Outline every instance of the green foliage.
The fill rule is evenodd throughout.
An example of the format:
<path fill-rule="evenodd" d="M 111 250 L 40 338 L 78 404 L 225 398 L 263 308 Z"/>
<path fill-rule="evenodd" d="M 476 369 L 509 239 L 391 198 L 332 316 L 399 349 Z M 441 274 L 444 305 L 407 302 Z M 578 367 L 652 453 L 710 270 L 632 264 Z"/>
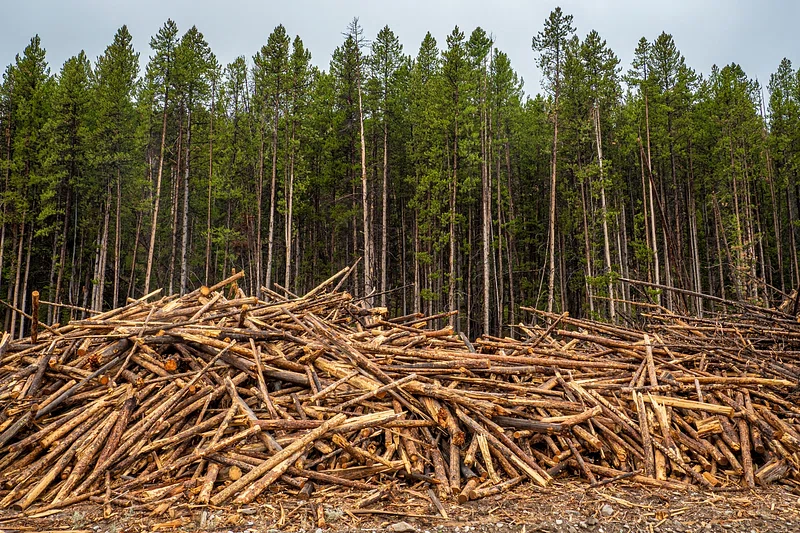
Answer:
<path fill-rule="evenodd" d="M 262 47 L 221 67 L 198 27 L 181 34 L 171 19 L 151 39 L 151 55 L 142 74 L 128 27 L 121 27 L 95 63 L 79 52 L 51 76 L 42 42 L 36 36 L 4 72 L 0 89 L 0 275 L 19 302 L 24 287 L 58 288 L 57 300 L 84 307 L 94 285 L 101 302 L 110 302 L 112 271 L 119 278 L 119 298 L 140 296 L 164 130 L 163 187 L 155 243 L 155 283 L 170 282 L 169 264 L 183 262 L 191 285 L 203 280 L 206 260 L 212 280 L 244 268 L 248 292 L 258 291 L 255 267 L 267 229 L 258 234 L 257 218 L 269 212 L 268 198 L 275 198 L 274 279 L 283 279 L 288 247 L 290 290 L 300 294 L 364 254 L 359 94 L 363 113 L 367 175 L 366 208 L 375 248 L 382 244 L 384 154 L 386 158 L 388 288 L 418 284 L 387 296 L 392 312 L 446 312 L 452 286 L 461 315 L 482 308 L 484 267 L 491 270 L 491 332 L 518 316 L 519 305 L 546 305 L 549 194 L 555 111 L 559 115 L 557 156 L 556 307 L 574 314 L 610 318 L 604 298 L 611 291 L 630 299 L 652 300 L 679 311 L 701 311 L 664 291 L 627 292 L 619 277 L 639 278 L 723 297 L 768 302 L 799 283 L 800 188 L 800 84 L 796 68 L 785 58 L 769 81 L 768 94 L 736 64 L 713 68 L 703 78 L 691 69 L 668 32 L 633 43 L 633 62 L 625 67 L 598 31 L 576 35 L 572 17 L 557 7 L 531 41 L 535 59 L 542 72 L 544 92 L 528 96 L 510 60 L 486 29 L 452 29 L 441 48 L 429 32 L 411 58 L 405 54 L 399 37 L 386 25 L 369 44 L 355 19 L 324 70 L 314 67 L 302 39 L 276 25 Z M 489 208 L 489 265 L 481 264 L 483 207 Z M 187 236 L 186 257 L 176 257 L 172 240 L 183 231 Z M 475 317 L 454 323 L 475 337 Z M 259 177 L 270 176 L 274 158 L 276 185 Z M 113 234 L 119 219 L 119 244 Z"/>

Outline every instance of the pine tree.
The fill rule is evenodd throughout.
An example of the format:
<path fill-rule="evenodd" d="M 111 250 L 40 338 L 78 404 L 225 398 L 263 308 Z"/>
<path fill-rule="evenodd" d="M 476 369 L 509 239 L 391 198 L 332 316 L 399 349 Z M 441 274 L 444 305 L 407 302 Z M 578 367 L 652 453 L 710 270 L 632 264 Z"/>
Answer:
<path fill-rule="evenodd" d="M 456 229 L 458 220 L 457 203 L 457 195 L 459 183 L 459 130 L 466 102 L 465 94 L 469 71 L 469 65 L 467 61 L 465 37 L 463 32 L 456 26 L 447 38 L 447 49 L 443 52 L 442 73 L 446 92 L 444 106 L 445 119 L 448 124 L 450 143 L 450 160 L 453 164 L 449 168 L 451 176 L 448 220 L 449 224 L 449 265 L 448 288 L 448 307 L 454 310 L 459 307 L 456 300 L 458 281 L 456 273 L 457 253 Z M 456 327 L 455 316 L 450 316 L 450 327 Z"/>
<path fill-rule="evenodd" d="M 269 215 L 267 245 L 266 269 L 265 286 L 270 290 L 272 283 L 272 272 L 278 162 L 278 135 L 279 121 L 285 101 L 289 83 L 289 54 L 290 40 L 283 26 L 279 25 L 271 33 L 266 44 L 255 58 L 257 76 L 256 81 L 256 93 L 263 99 L 264 113 L 269 112 L 271 116 L 271 173 Z M 260 243 L 260 221 L 257 225 L 259 233 L 258 238 Z M 260 245 L 257 253 L 262 254 Z M 259 201 L 259 222 L 261 206 Z"/>
<path fill-rule="evenodd" d="M 190 186 L 191 168 L 192 128 L 192 118 L 196 111 L 196 106 L 205 104 L 210 95 L 211 87 L 211 76 L 215 59 L 202 33 L 194 26 L 185 33 L 176 49 L 175 74 L 178 97 L 184 110 L 181 114 L 186 116 L 185 142 L 183 144 L 183 193 L 181 246 L 180 293 L 185 294 L 188 289 L 189 263 L 189 253 L 188 249 L 189 231 L 190 190 L 196 189 Z"/>
<path fill-rule="evenodd" d="M 285 185 L 286 210 L 285 233 L 285 266 L 284 287 L 291 290 L 293 278 L 291 272 L 293 248 L 293 243 L 296 234 L 293 222 L 295 203 L 296 176 L 306 171 L 306 163 L 298 146 L 305 135 L 304 116 L 308 111 L 310 91 L 313 75 L 310 64 L 311 54 L 305 47 L 302 40 L 297 35 L 292 44 L 292 52 L 289 65 L 290 81 L 288 109 L 290 137 L 289 144 L 289 160 L 288 179 Z"/>
<path fill-rule="evenodd" d="M 33 238 L 39 230 L 39 224 L 45 221 L 42 215 L 50 215 L 48 211 L 42 212 L 42 199 L 47 203 L 52 196 L 52 190 L 48 185 L 50 180 L 44 171 L 44 152 L 47 140 L 45 126 L 50 113 L 53 84 L 45 53 L 38 35 L 33 37 L 21 56 L 17 55 L 13 73 L 13 88 L 14 100 L 11 119 L 14 130 L 11 149 L 10 169 L 6 198 L 9 213 L 16 225 L 14 239 L 16 258 L 13 268 L 14 282 L 9 288 L 8 298 L 15 308 L 25 308 L 33 247 Z M 6 331 L 15 332 L 17 313 L 11 312 L 7 322 Z M 20 316 L 19 335 L 23 336 L 25 320 Z"/>
<path fill-rule="evenodd" d="M 67 266 L 67 250 L 70 231 L 79 224 L 77 213 L 103 216 L 95 208 L 101 198 L 105 200 L 104 192 L 94 188 L 96 166 L 103 154 L 90 134 L 96 124 L 90 115 L 93 105 L 90 87 L 92 74 L 89 62 L 82 51 L 78 56 L 68 59 L 62 67 L 54 92 L 52 110 L 46 129 L 49 140 L 45 165 L 49 179 L 47 206 L 40 213 L 40 218 L 43 223 L 43 235 L 52 233 L 53 239 L 49 299 L 61 304 L 63 283 Z M 93 281 L 93 292 L 98 290 L 99 281 L 95 275 Z M 71 271 L 78 272 L 73 263 Z"/>
<path fill-rule="evenodd" d="M 611 246 L 609 234 L 609 213 L 606 196 L 607 177 L 604 171 L 603 146 L 601 128 L 601 109 L 608 113 L 616 106 L 620 91 L 618 76 L 618 59 L 601 38 L 597 32 L 592 30 L 581 44 L 580 55 L 590 99 L 592 121 L 594 127 L 600 190 L 604 256 L 607 281 L 609 312 L 609 319 L 614 321 L 616 317 L 613 272 L 611 257 Z"/>
<path fill-rule="evenodd" d="M 408 205 L 414 212 L 414 281 L 413 310 L 418 313 L 423 307 L 423 300 L 429 311 L 432 303 L 440 294 L 433 287 L 433 277 L 442 277 L 435 270 L 437 263 L 434 259 L 440 253 L 441 241 L 445 238 L 440 225 L 446 217 L 446 208 L 449 204 L 449 178 L 441 161 L 446 159 L 445 150 L 439 140 L 445 136 L 444 127 L 441 68 L 440 55 L 435 38 L 428 32 L 422 41 L 411 71 L 409 93 L 409 116 L 410 126 L 409 157 L 412 169 L 407 179 L 415 192 Z"/>
<path fill-rule="evenodd" d="M 164 161 L 165 157 L 168 112 L 170 100 L 170 90 L 174 83 L 174 72 L 176 49 L 178 45 L 178 28 L 174 21 L 169 18 L 156 35 L 150 40 L 150 46 L 154 53 L 147 66 L 146 76 L 148 85 L 147 94 L 153 99 L 152 104 L 156 111 L 160 100 L 162 107 L 161 111 L 162 123 L 156 182 L 153 197 L 151 226 L 145 277 L 144 294 L 149 292 L 156 241 Z"/>
<path fill-rule="evenodd" d="M 98 59 L 95 67 L 93 105 L 95 116 L 93 143 L 97 156 L 99 174 L 105 177 L 106 191 L 97 191 L 110 197 L 111 189 L 115 190 L 113 295 L 111 301 L 111 308 L 119 304 L 121 268 L 122 242 L 123 192 L 124 184 L 136 180 L 140 166 L 136 158 L 136 137 L 137 117 L 134 102 L 138 84 L 139 56 L 133 49 L 132 38 L 126 26 L 122 26 L 116 33 L 113 41 Z M 105 269 L 104 262 L 98 269 L 102 272 L 93 308 L 101 309 L 104 285 Z M 109 197 L 105 211 L 110 213 L 111 207 Z M 107 245 L 108 237 L 107 232 L 103 239 Z M 66 250 L 62 247 L 62 262 Z"/>
<path fill-rule="evenodd" d="M 572 25 L 573 15 L 564 15 L 558 6 L 545 21 L 544 29 L 535 36 L 532 41 L 532 49 L 539 54 L 538 64 L 544 75 L 543 84 L 547 91 L 552 95 L 553 143 L 551 160 L 550 207 L 549 211 L 550 223 L 548 238 L 549 247 L 548 290 L 548 299 L 547 308 L 548 312 L 552 312 L 554 300 L 555 280 L 556 203 L 558 136 L 559 100 L 561 94 L 564 63 L 566 59 L 565 48 L 570 35 L 575 31 Z"/>
<path fill-rule="evenodd" d="M 377 86 L 377 95 L 381 117 L 383 133 L 383 160 L 382 164 L 381 211 L 382 216 L 381 227 L 381 241 L 380 278 L 381 306 L 386 306 L 388 286 L 388 230 L 389 168 L 389 131 L 390 116 L 396 104 L 395 100 L 397 92 L 397 74 L 403 60 L 403 50 L 398 37 L 386 26 L 380 30 L 376 39 L 372 44 L 372 54 L 370 58 L 370 65 L 374 82 Z"/>

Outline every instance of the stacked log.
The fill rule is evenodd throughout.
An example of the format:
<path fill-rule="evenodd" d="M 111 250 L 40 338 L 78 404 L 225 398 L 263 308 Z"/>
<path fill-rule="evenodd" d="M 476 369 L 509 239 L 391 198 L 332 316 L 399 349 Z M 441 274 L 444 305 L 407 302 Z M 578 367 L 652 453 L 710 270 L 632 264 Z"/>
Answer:
<path fill-rule="evenodd" d="M 0 340 L 0 507 L 35 513 L 86 501 L 163 511 L 178 502 L 215 506 L 247 504 L 273 490 L 288 491 L 307 500 L 318 486 L 333 485 L 362 493 L 355 507 L 369 506 L 385 498 L 396 482 L 422 486 L 442 514 L 442 499 L 463 502 L 506 491 L 523 482 L 544 489 L 558 476 L 578 476 L 594 487 L 623 480 L 671 489 L 727 490 L 779 483 L 794 489 L 800 482 L 800 409 L 796 404 L 800 370 L 800 324 L 773 312 L 699 319 L 668 314 L 650 315 L 648 328 L 633 328 L 539 313 L 543 326 L 519 326 L 523 339 L 484 337 L 473 343 L 436 323 L 446 315 L 388 317 L 385 308 L 369 308 L 338 289 L 350 271 L 346 269 L 302 297 L 263 290 L 262 298 L 248 297 L 237 287 L 238 275 L 180 297 L 152 293 L 125 306 L 61 326 L 40 326 L 31 338 Z"/>

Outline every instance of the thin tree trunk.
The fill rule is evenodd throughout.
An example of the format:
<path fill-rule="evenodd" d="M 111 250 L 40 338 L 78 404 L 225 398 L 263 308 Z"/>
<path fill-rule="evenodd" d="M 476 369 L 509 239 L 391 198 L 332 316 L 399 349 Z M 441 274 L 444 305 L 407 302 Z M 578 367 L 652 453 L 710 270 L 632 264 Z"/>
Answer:
<path fill-rule="evenodd" d="M 103 295 L 105 286 L 108 249 L 108 240 L 110 220 L 111 198 L 111 184 L 109 183 L 107 187 L 106 199 L 103 218 L 103 225 L 100 243 L 100 250 L 96 276 L 95 297 L 93 304 L 93 309 L 100 311 L 103 305 Z"/>
<path fill-rule="evenodd" d="M 495 280 L 496 296 L 496 307 L 497 327 L 499 328 L 498 335 L 502 337 L 504 324 L 505 288 L 503 278 L 505 272 L 504 263 L 504 249 L 503 242 L 504 220 L 502 207 L 501 172 L 501 159 L 498 152 L 495 180 L 496 189 L 497 235 L 497 241 L 498 247 L 496 257 Z M 492 135 L 489 136 L 490 144 L 489 154 L 494 154 L 491 144 Z M 491 114 L 490 116 L 490 134 L 491 132 Z"/>
<path fill-rule="evenodd" d="M 154 200 L 153 215 L 151 227 L 150 238 L 146 268 L 144 294 L 150 293 L 150 286 L 155 244 L 161 189 L 165 151 L 168 101 L 169 90 L 168 85 L 165 89 L 164 107 L 162 118 L 162 132 L 160 150 L 159 163 Z"/>
<path fill-rule="evenodd" d="M 650 219 L 648 211 L 648 194 L 647 181 L 645 175 L 645 158 L 641 143 L 641 139 L 639 136 L 639 156 L 641 175 L 642 197 L 643 216 L 645 239 L 646 245 L 648 250 L 652 250 L 650 226 Z M 651 261 L 648 259 L 646 263 L 647 273 L 647 279 L 654 282 L 652 265 Z"/>
<path fill-rule="evenodd" d="M 209 115 L 209 169 L 207 199 L 207 216 L 206 239 L 205 255 L 204 278 L 204 285 L 209 286 L 210 268 L 211 245 L 212 201 L 213 167 L 213 134 L 216 82 L 212 82 L 211 101 L 211 105 Z"/>
<path fill-rule="evenodd" d="M 472 325 L 474 313 L 473 310 L 473 276 L 472 274 L 474 261 L 470 253 L 466 262 L 467 273 L 466 278 L 466 336 L 472 339 Z M 467 246 L 469 250 L 473 250 L 473 212 L 470 208 L 468 212 L 467 237 L 468 241 Z"/>
<path fill-rule="evenodd" d="M 456 116 L 454 131 L 453 152 L 453 170 L 450 199 L 449 228 L 450 246 L 448 302 L 449 310 L 456 310 L 456 262 L 455 258 L 456 254 L 456 235 L 455 230 L 456 208 L 457 182 L 458 160 L 458 117 Z M 456 327 L 456 315 L 452 315 L 448 318 L 450 327 Z M 456 106 L 458 104 L 456 99 Z"/>
<path fill-rule="evenodd" d="M 257 194 L 256 235 L 255 259 L 256 283 L 260 283 L 262 276 L 262 231 L 263 191 L 264 159 L 264 135 L 263 126 L 260 129 L 259 166 Z"/>
<path fill-rule="evenodd" d="M 179 121 L 179 127 L 177 149 L 177 160 L 176 165 L 172 172 L 173 179 L 172 184 L 171 210 L 170 212 L 172 220 L 171 229 L 171 249 L 168 276 L 169 294 L 173 294 L 174 283 L 175 279 L 175 263 L 177 255 L 179 219 L 181 188 L 181 170 L 185 164 L 183 161 L 183 151 L 185 146 L 185 142 L 183 136 L 183 111 Z"/>
<path fill-rule="evenodd" d="M 512 250 L 514 242 L 514 236 L 511 231 L 507 231 L 508 238 L 506 247 L 508 258 L 507 265 L 508 269 L 509 289 L 509 324 L 516 324 L 516 313 L 515 308 L 516 304 L 515 300 L 516 296 L 514 285 Z M 510 151 L 509 142 L 504 143 L 507 174 L 509 205 L 509 219 L 513 221 L 516 217 L 515 216 L 513 197 Z"/>
<path fill-rule="evenodd" d="M 406 234 L 407 228 L 407 219 L 406 210 L 402 203 L 402 199 L 398 202 L 401 206 L 400 210 L 401 214 L 401 233 L 400 237 L 401 247 L 400 254 L 401 264 L 402 284 L 403 288 L 402 293 L 402 315 L 404 316 L 408 314 L 408 300 L 407 279 L 408 275 L 407 266 L 407 238 Z"/>
<path fill-rule="evenodd" d="M 557 151 L 558 135 L 558 109 L 559 95 L 556 91 L 554 110 L 554 132 L 551 159 L 550 201 L 549 212 L 549 235 L 548 239 L 549 247 L 548 290 L 548 297 L 547 310 L 549 314 L 553 311 L 555 284 L 555 262 L 556 196 Z"/>
<path fill-rule="evenodd" d="M 135 271 L 138 248 L 142 221 L 142 214 L 140 211 L 137 215 L 137 220 L 134 243 L 131 262 L 131 272 L 129 280 L 127 295 L 129 297 L 134 297 L 135 277 Z"/>
<path fill-rule="evenodd" d="M 653 180 L 652 167 L 649 119 L 649 104 L 647 95 L 645 92 L 645 111 L 646 127 L 647 149 L 647 161 L 650 211 L 651 221 L 650 219 L 651 239 L 654 256 L 654 267 L 655 283 L 660 285 L 660 266 L 658 246 L 656 234 L 655 213 L 655 208 L 653 190 L 654 185 Z M 656 297 L 656 303 L 661 304 L 661 297 L 659 292 Z"/>
<path fill-rule="evenodd" d="M 28 239 L 25 270 L 21 294 L 22 294 L 20 309 L 25 310 L 27 302 L 28 285 L 32 252 L 32 240 L 34 233 L 33 228 L 31 228 L 28 233 Z M 25 318 L 23 314 L 20 318 L 19 338 L 23 338 L 24 334 Z"/>
<path fill-rule="evenodd" d="M 388 229 L 388 130 L 388 126 L 384 113 L 383 136 L 383 159 L 382 192 L 382 219 L 381 242 L 381 306 L 386 307 L 387 293 L 388 251 L 387 247 Z"/>
<path fill-rule="evenodd" d="M 122 199 L 121 186 L 121 173 L 119 168 L 117 168 L 116 185 L 116 202 L 115 225 L 114 267 L 113 298 L 111 304 L 111 308 L 116 308 L 118 304 L 120 277 L 120 260 L 121 246 L 120 242 L 121 234 L 121 203 Z"/>
<path fill-rule="evenodd" d="M 7 203 L 4 199 L 2 202 L 3 207 L 2 210 L 2 229 L 0 229 L 0 286 L 2 286 L 3 277 L 2 275 L 4 263 L 4 252 L 6 233 L 6 226 Z M 5 131 L 6 145 L 6 161 L 11 161 L 11 140 L 12 138 L 10 120 L 6 125 Z M 11 172 L 11 164 L 7 165 L 6 164 L 4 184 L 4 191 L 8 191 Z M 69 217 L 69 210 L 66 210 L 66 216 Z"/>
<path fill-rule="evenodd" d="M 276 190 L 277 164 L 279 104 L 279 95 L 276 93 L 274 101 L 274 110 L 272 140 L 271 186 L 270 191 L 270 209 L 268 226 L 268 246 L 266 264 L 266 275 L 265 286 L 270 290 L 272 286 L 272 269 L 274 241 L 274 233 Z"/>
<path fill-rule="evenodd" d="M 4 263 L 4 251 L 6 236 L 6 229 L 5 206 L 5 202 L 3 202 L 2 227 L 0 230 L 0 286 L 2 286 L 3 277 L 2 275 Z M 67 217 L 69 216 L 67 210 Z M 3 190 L 7 190 L 7 188 Z"/>
<path fill-rule="evenodd" d="M 24 215 L 23 220 L 20 224 L 19 228 L 17 245 L 18 249 L 17 253 L 15 273 L 15 279 L 13 287 L 13 308 L 11 312 L 11 317 L 10 324 L 7 330 L 13 334 L 15 330 L 17 316 L 17 312 L 13 310 L 18 308 L 20 288 L 20 282 L 22 270 L 22 262 L 25 231 L 25 226 Z"/>
<path fill-rule="evenodd" d="M 362 190 L 362 215 L 364 238 L 363 236 L 364 248 L 364 294 L 368 305 L 372 305 L 372 297 L 371 297 L 373 282 L 372 235 L 369 220 L 368 184 L 367 179 L 366 152 L 361 85 L 361 76 L 359 70 L 359 77 L 357 86 L 358 94 L 359 121 L 360 133 L 361 174 Z"/>
<path fill-rule="evenodd" d="M 788 223 L 791 245 L 791 262 L 794 273 L 794 277 L 793 281 L 796 287 L 800 287 L 800 265 L 798 265 L 798 245 L 795 233 L 795 221 L 796 219 L 792 205 L 790 191 L 792 186 L 788 185 L 786 189 L 786 197 L 788 217 L 789 217 Z"/>
<path fill-rule="evenodd" d="M 612 266 L 611 261 L 609 232 L 608 227 L 608 215 L 606 201 L 603 167 L 602 144 L 602 138 L 600 120 L 600 111 L 598 106 L 594 106 L 594 117 L 597 151 L 601 184 L 600 189 L 601 196 L 602 222 L 604 241 L 604 253 L 606 272 L 608 279 L 607 285 L 609 298 L 609 318 L 612 322 L 616 322 L 615 301 L 615 297 Z"/>
<path fill-rule="evenodd" d="M 286 193 L 286 205 L 285 238 L 286 246 L 284 287 L 290 290 L 291 274 L 291 261 L 293 245 L 293 202 L 295 162 L 295 123 L 293 118 L 292 123 L 292 131 L 290 144 L 289 181 Z"/>
<path fill-rule="evenodd" d="M 592 249 L 590 242 L 588 218 L 588 205 L 585 181 L 581 178 L 580 185 L 584 242 L 585 268 L 585 275 L 586 277 L 585 286 L 590 313 L 594 314 L 594 302 L 592 286 L 590 282 L 592 277 L 594 276 L 593 272 Z"/>
<path fill-rule="evenodd" d="M 414 313 L 419 313 L 421 308 L 420 303 L 421 290 L 420 289 L 421 283 L 419 257 L 420 251 L 419 218 L 420 210 L 415 208 L 414 213 L 414 257 L 413 261 L 414 267 L 414 278 L 413 301 L 412 309 Z M 417 184 L 419 180 L 417 174 Z"/>
<path fill-rule="evenodd" d="M 190 99 L 188 108 L 187 119 L 187 133 L 185 146 L 184 163 L 183 196 L 182 225 L 181 260 L 180 295 L 186 294 L 188 288 L 188 253 L 189 219 L 188 215 L 189 207 L 189 192 L 191 135 L 192 118 L 191 99 Z"/>
<path fill-rule="evenodd" d="M 481 147 L 481 163 L 482 197 L 481 205 L 482 209 L 481 221 L 482 225 L 482 258 L 483 266 L 482 270 L 483 280 L 483 335 L 490 334 L 490 277 L 491 271 L 490 248 L 490 234 L 491 216 L 490 212 L 491 198 L 491 192 L 489 178 L 486 131 L 485 75 L 481 99 L 481 125 L 480 129 Z"/>
<path fill-rule="evenodd" d="M 690 234 L 690 244 L 692 256 L 693 268 L 694 288 L 695 292 L 702 293 L 702 288 L 700 270 L 700 263 L 698 237 L 696 205 L 694 196 L 691 186 L 689 188 L 689 199 L 688 203 L 689 215 L 688 219 Z M 702 318 L 703 315 L 703 299 L 699 296 L 695 302 L 695 313 Z"/>
<path fill-rule="evenodd" d="M 59 253 L 59 264 L 57 269 L 55 289 L 55 303 L 62 303 L 62 289 L 63 277 L 65 268 L 67 244 L 69 228 L 69 224 L 72 208 L 72 189 L 68 185 L 67 190 L 67 196 L 65 204 L 64 226 L 62 231 L 60 248 Z M 2 269 L 2 244 L 0 244 L 0 272 Z M 0 239 L 2 242 L 5 230 L 5 224 L 3 227 L 3 235 Z"/>
<path fill-rule="evenodd" d="M 620 201 L 617 205 L 621 204 L 621 208 L 618 217 L 617 245 L 618 249 L 618 256 L 620 271 L 623 276 L 630 279 L 630 275 L 628 265 L 628 241 L 626 215 L 625 204 Z M 630 301 L 629 292 L 627 285 L 621 286 L 622 294 L 622 298 L 629 302 Z M 623 304 L 623 309 L 630 315 L 630 304 Z"/>
<path fill-rule="evenodd" d="M 569 309 L 568 305 L 569 305 L 568 295 L 566 287 L 566 261 L 564 251 L 565 242 L 564 244 L 565 237 L 563 233 L 560 233 L 559 238 L 559 266 L 560 302 L 561 308 L 564 312 Z"/>

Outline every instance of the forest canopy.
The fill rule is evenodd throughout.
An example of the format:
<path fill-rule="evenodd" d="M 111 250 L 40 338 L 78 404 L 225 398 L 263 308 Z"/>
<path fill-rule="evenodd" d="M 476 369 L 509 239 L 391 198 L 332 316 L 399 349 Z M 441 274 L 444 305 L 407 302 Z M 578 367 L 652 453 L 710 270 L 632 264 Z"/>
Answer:
<path fill-rule="evenodd" d="M 572 17 L 557 8 L 532 33 L 530 58 L 543 72 L 543 93 L 527 97 L 511 62 L 484 28 L 467 31 L 457 27 L 440 43 L 429 32 L 416 50 L 405 50 L 388 25 L 371 37 L 354 18 L 324 70 L 311 65 L 311 50 L 279 24 L 260 47 L 222 66 L 198 28 L 180 29 L 169 19 L 150 40 L 150 50 L 135 50 L 125 25 L 94 62 L 83 52 L 52 68 L 38 35 L 5 69 L 0 87 L 0 295 L 7 302 L 4 329 L 23 335 L 30 291 L 62 307 L 44 306 L 42 319 L 56 323 L 119 305 L 159 287 L 180 294 L 244 269 L 244 287 L 250 294 L 300 294 L 357 260 L 359 268 L 350 281 L 354 295 L 395 314 L 460 312 L 443 319 L 472 339 L 482 333 L 509 334 L 526 306 L 614 321 L 631 320 L 637 301 L 701 315 L 710 310 L 702 299 L 657 289 L 662 286 L 771 306 L 800 285 L 797 238 L 800 231 L 800 73 L 784 58 L 764 88 L 734 63 L 701 74 L 690 68 L 670 33 L 640 38 L 631 65 L 623 65 L 598 32 L 579 33 Z M 646 280 L 652 287 L 633 286 L 622 279 Z"/>

